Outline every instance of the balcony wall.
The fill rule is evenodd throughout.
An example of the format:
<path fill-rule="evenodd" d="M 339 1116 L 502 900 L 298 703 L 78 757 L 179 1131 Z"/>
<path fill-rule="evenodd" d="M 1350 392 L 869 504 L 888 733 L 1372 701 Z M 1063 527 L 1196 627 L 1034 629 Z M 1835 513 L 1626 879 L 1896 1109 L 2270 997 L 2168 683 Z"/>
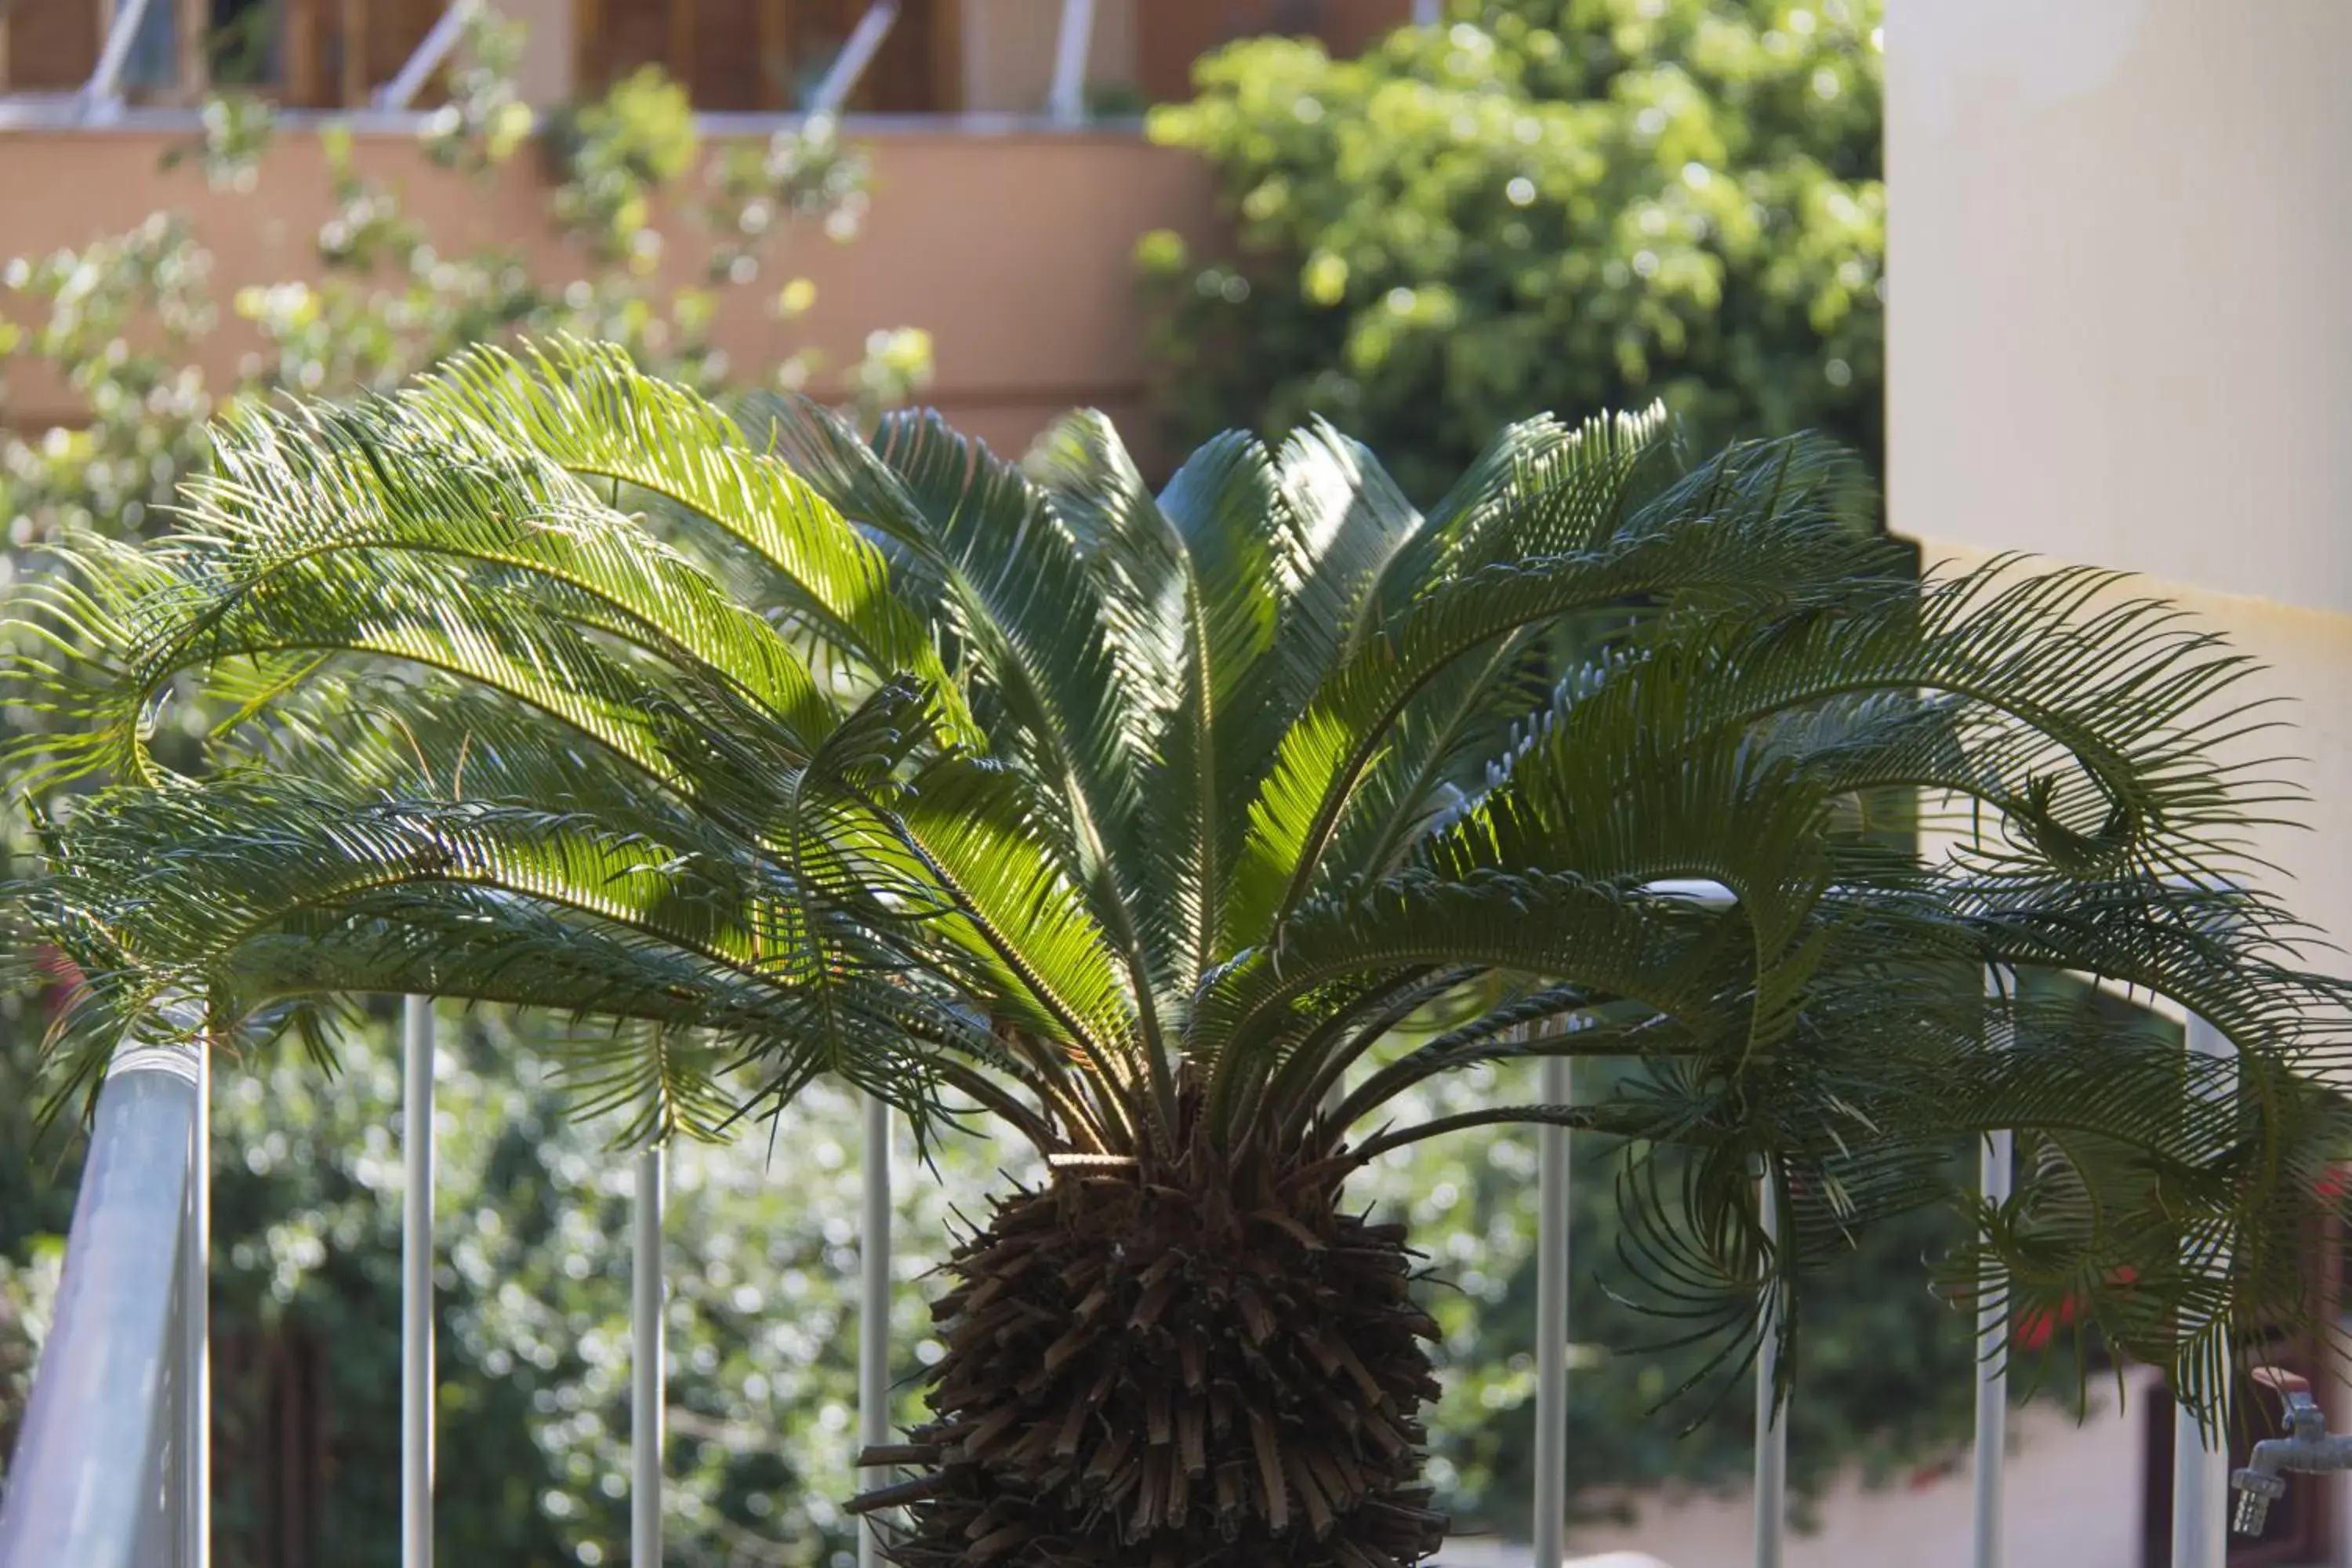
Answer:
<path fill-rule="evenodd" d="M 974 134 L 945 129 L 885 132 L 868 140 L 875 164 L 873 204 L 862 237 L 840 246 L 810 230 L 783 242 L 759 285 L 730 295 L 716 336 L 749 374 L 763 372 L 797 346 L 814 346 L 835 368 L 855 360 L 867 331 L 908 324 L 932 333 L 938 375 L 927 400 L 994 445 L 1017 448 L 1062 410 L 1086 405 L 1108 411 L 1140 442 L 1146 364 L 1131 255 L 1136 237 L 1156 226 L 1200 234 L 1213 222 L 1209 172 L 1188 157 L 1117 132 Z M 83 244 L 163 208 L 184 212 L 216 255 L 215 293 L 225 302 L 244 284 L 317 278 L 311 240 L 331 205 L 323 155 L 315 137 L 290 133 L 271 153 L 256 195 L 211 191 L 186 167 L 166 174 L 157 165 L 174 135 L 143 132 L 34 131 L 0 135 L 0 184 L 8 209 L 0 248 L 12 255 Z M 543 225 L 545 204 L 531 159 L 519 159 L 487 184 L 433 168 L 404 137 L 362 137 L 356 155 L 364 172 L 397 184 L 412 214 L 445 251 L 487 244 L 524 245 L 541 278 L 574 277 L 580 263 Z M 5 416 L 20 426 L 73 421 L 78 409 L 58 387 L 12 376 Z M 777 284 L 797 275 L 815 281 L 818 301 L 806 318 L 787 326 L 767 313 Z M 252 340 L 226 329 L 206 345 L 207 374 L 224 381 Z M 667 262 L 681 277 L 698 276 L 702 257 L 678 244 Z"/>

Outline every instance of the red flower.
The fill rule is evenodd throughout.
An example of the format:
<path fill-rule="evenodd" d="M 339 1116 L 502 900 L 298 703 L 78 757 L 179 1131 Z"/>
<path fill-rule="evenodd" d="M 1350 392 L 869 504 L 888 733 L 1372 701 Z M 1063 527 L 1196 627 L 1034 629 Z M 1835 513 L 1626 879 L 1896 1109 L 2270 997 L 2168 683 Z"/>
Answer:
<path fill-rule="evenodd" d="M 53 1023 L 70 1003 L 75 994 L 85 983 L 85 976 L 71 958 L 56 947 L 45 945 L 40 952 L 37 966 L 46 984 L 43 994 L 47 1017 Z"/>

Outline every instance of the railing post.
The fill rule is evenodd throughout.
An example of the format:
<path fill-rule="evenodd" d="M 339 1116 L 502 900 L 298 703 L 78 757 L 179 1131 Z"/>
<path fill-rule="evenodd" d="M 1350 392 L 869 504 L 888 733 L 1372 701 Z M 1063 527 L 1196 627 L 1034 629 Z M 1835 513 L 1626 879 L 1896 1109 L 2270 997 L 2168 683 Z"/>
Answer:
<path fill-rule="evenodd" d="M 812 119 L 830 119 L 841 111 L 897 19 L 899 0 L 876 0 L 861 16 L 830 68 L 813 92 L 806 107 Z"/>
<path fill-rule="evenodd" d="M 1787 1427 L 1784 1414 L 1775 1404 L 1780 1309 L 1777 1289 L 1767 1289 L 1759 1311 L 1759 1341 L 1756 1369 L 1753 1559 L 1755 1568 L 1780 1568 L 1783 1557 L 1786 1509 Z M 1769 1162 L 1759 1180 L 1759 1217 L 1766 1239 L 1777 1247 L 1780 1233 L 1778 1195 Z"/>
<path fill-rule="evenodd" d="M 2007 1418 L 2006 1363 L 2009 1315 L 2004 1281 L 1988 1262 L 1978 1281 L 1978 1376 L 1973 1465 L 1974 1568 L 2000 1568 L 2002 1553 L 2003 1468 Z M 2012 1192 L 2013 1132 L 2001 1129 L 1985 1135 L 1980 1145 L 1980 1195 L 1988 1205 L 2007 1203 Z M 2000 969 L 1988 966 L 1984 977 L 1985 994 L 2003 1010 L 1992 1022 L 1991 1042 L 1996 1049 L 2012 1046 L 2012 1024 L 2005 1008 L 2014 978 Z"/>
<path fill-rule="evenodd" d="M 1564 1558 L 1567 1480 L 1567 1362 L 1569 1319 L 1570 1199 L 1570 1132 L 1565 1126 L 1538 1125 L 1538 1226 L 1537 1265 L 1537 1359 L 1534 1546 L 1536 1568 L 1559 1568 Z M 1573 1096 L 1569 1058 L 1551 1055 L 1539 1063 L 1539 1100 L 1546 1105 L 1566 1105 Z"/>
<path fill-rule="evenodd" d="M 450 53 L 471 21 L 481 0 L 452 0 L 390 82 L 375 90 L 371 106 L 381 110 L 407 110 L 432 73 Z"/>
<path fill-rule="evenodd" d="M 1094 22 L 1094 0 L 1064 0 L 1056 36 L 1055 55 L 1049 93 L 1048 115 L 1055 123 L 1066 126 L 1081 124 L 1086 117 L 1087 72 Z"/>
<path fill-rule="evenodd" d="M 434 1135 L 435 1020 L 431 997 L 405 996 L 403 1023 L 404 1182 L 402 1279 L 402 1568 L 429 1568 L 432 1562 L 435 1413 L 434 1291 Z"/>
<path fill-rule="evenodd" d="M 119 0 L 119 4 L 108 4 L 100 11 L 103 30 L 101 48 L 93 72 L 81 91 L 81 111 L 87 119 L 96 121 L 109 121 L 120 117 L 122 106 L 120 79 L 127 57 L 143 26 L 150 0 Z"/>
<path fill-rule="evenodd" d="M 191 1494 L 190 1430 L 201 1409 L 190 1364 L 192 1304 L 187 1298 L 194 1224 L 189 1194 L 200 1053 L 195 1019 L 174 1017 L 167 1000 L 164 1038 L 141 1032 L 116 1052 L 100 1089 L 51 1325 L 23 1414 L 0 1506 L 0 1563 L 22 1568 L 184 1568 L 199 1509 Z"/>
<path fill-rule="evenodd" d="M 2228 1409 L 2225 1400 L 2210 1426 L 2191 1420 L 2185 1407 L 2176 1409 L 2173 1489 L 2172 1568 L 2224 1568 L 2229 1504 Z M 2228 1059 L 2235 1050 L 2225 1035 L 2198 1016 L 2187 1019 L 2186 1046 L 2189 1057 Z M 2190 1241 L 2183 1249 L 2191 1271 L 2218 1272 L 2228 1268 L 2229 1254 L 2215 1246 Z"/>
<path fill-rule="evenodd" d="M 892 1215 L 890 1111 L 885 1101 L 868 1097 L 865 1106 L 862 1164 L 861 1283 L 859 1307 L 857 1435 L 861 1447 L 887 1444 L 891 1437 L 889 1402 L 889 1352 L 891 1287 L 890 1259 Z M 863 1523 L 858 1535 L 858 1568 L 881 1568 L 879 1519 L 871 1515 Z M 865 1485 L 880 1486 L 887 1479 L 883 1468 L 865 1470 Z"/>
<path fill-rule="evenodd" d="M 659 1568 L 662 1563 L 663 1497 L 666 1420 L 666 1353 L 663 1237 L 666 1210 L 666 1149 L 657 1142 L 638 1152 L 633 1215 L 632 1310 L 632 1429 L 631 1560 L 635 1568 Z"/>
<path fill-rule="evenodd" d="M 179 1288 L 183 1295 L 180 1456 L 184 1492 L 182 1561 L 192 1568 L 206 1568 L 210 1561 L 210 1477 L 209 1257 L 210 1245 L 209 1120 L 211 1037 L 208 1030 L 196 1035 L 193 1107 L 190 1127 L 188 1193 L 184 1223 Z"/>

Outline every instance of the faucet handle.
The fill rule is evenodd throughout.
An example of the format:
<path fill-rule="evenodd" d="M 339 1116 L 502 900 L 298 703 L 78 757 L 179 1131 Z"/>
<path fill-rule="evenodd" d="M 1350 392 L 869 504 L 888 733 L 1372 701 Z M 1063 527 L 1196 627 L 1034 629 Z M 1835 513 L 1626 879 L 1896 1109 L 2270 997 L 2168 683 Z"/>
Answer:
<path fill-rule="evenodd" d="M 2297 1435 L 2316 1437 L 2325 1433 L 2324 1418 L 2313 1395 L 2311 1381 L 2304 1375 L 2281 1367 L 2267 1365 L 2254 1367 L 2250 1373 L 2251 1381 L 2279 1396 L 2283 1426 Z"/>
<path fill-rule="evenodd" d="M 2252 1369 L 2250 1374 L 2252 1382 L 2278 1394 L 2283 1401 L 2295 1394 L 2309 1394 L 2311 1382 L 2304 1375 L 2276 1365 L 2262 1365 Z"/>

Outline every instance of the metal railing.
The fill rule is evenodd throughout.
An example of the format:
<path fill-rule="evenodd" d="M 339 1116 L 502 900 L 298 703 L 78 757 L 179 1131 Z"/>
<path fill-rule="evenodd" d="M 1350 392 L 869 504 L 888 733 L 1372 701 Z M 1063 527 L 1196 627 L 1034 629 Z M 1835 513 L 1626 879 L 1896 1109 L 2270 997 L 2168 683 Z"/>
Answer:
<path fill-rule="evenodd" d="M 130 122 L 121 85 L 123 69 L 152 6 L 163 0 L 116 0 L 92 74 L 79 91 L 68 94 L 0 94 L 0 126 L 124 124 Z M 916 118 L 932 124 L 974 121 L 994 129 L 1007 121 L 1023 129 L 1082 127 L 1087 121 L 1086 89 L 1096 10 L 1095 0 L 1062 0 L 1046 101 L 1036 113 L 954 114 L 877 117 L 885 119 Z M 423 126 L 426 119 L 411 107 L 431 76 L 453 55 L 480 7 L 480 0 L 453 0 L 392 78 L 368 93 L 365 103 L 320 112 L 325 118 L 352 117 L 373 123 Z M 801 112 L 698 116 L 698 120 L 756 121 L 761 130 L 807 121 L 837 120 L 898 18 L 902 0 L 871 0 Z M 185 122 L 199 111 L 190 108 L 149 109 L 134 117 L 138 123 Z"/>
<path fill-rule="evenodd" d="M 12 1568 L 201 1568 L 209 1534 L 209 1400 L 206 1271 L 209 1234 L 205 1056 L 193 1042 L 129 1047 L 119 1055 L 101 1089 L 74 1214 L 58 1300 L 0 1507 L 0 1563 Z"/>
<path fill-rule="evenodd" d="M 208 1237 L 206 1058 L 193 1044 L 127 1047 L 113 1065 L 100 1099 L 54 1320 L 0 1509 L 0 1568 L 200 1568 L 208 1561 L 208 1388 L 205 1270 Z M 403 1029 L 403 1568 L 432 1563 L 434 1010 L 429 998 L 408 998 Z M 1539 1138 L 1537 1343 L 1538 1476 L 1532 1536 L 1544 1568 L 1563 1555 L 1569 1465 L 1566 1450 L 1570 1164 L 1567 1130 L 1544 1127 Z M 664 1152 L 656 1146 L 637 1155 L 632 1237 L 632 1562 L 661 1562 L 665 1365 Z M 861 1445 L 890 1441 L 891 1118 L 881 1102 L 867 1100 L 864 1126 L 857 1431 Z M 1974 1568 L 2003 1563 L 2001 1480 L 2008 1407 L 2002 1352 L 2009 1315 L 1990 1279 L 1979 1307 L 1979 1363 L 1974 1451 Z M 2174 1459 L 2172 1560 L 2177 1568 L 2223 1568 L 2229 1476 L 2221 1429 L 2180 1421 Z M 1785 1538 L 1787 1424 L 1774 1415 L 1769 1303 L 1759 1366 L 1753 1550 L 1755 1568 L 1780 1568 Z M 1980 1189 L 1996 1201 L 2009 1193 L 2011 1138 L 1995 1133 L 1982 1146 Z M 1572 1088 L 1563 1056 L 1540 1064 L 1545 1102 L 1567 1104 Z M 2231 1048 L 2217 1030 L 2192 1017 L 2188 1049 L 2218 1058 Z M 879 1563 L 872 1525 L 860 1533 L 860 1568 Z M 1711 902 L 1729 896 L 1717 888 L 1684 884 L 1671 889 Z M 1988 973 L 1989 994 L 2011 994 L 2007 975 Z M 1776 1222 L 1767 1184 L 1762 1216 L 1769 1236 Z"/>

